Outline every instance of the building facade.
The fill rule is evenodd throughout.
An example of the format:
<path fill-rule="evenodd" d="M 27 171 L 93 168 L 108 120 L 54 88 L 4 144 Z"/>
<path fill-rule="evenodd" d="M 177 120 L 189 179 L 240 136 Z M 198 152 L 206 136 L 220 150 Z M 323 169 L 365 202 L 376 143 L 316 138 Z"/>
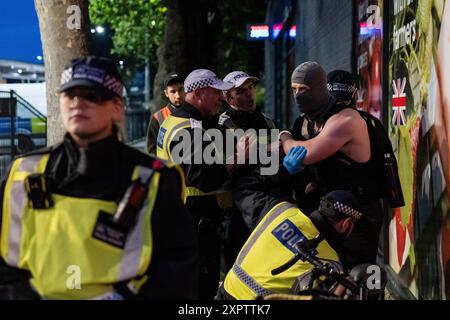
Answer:
<path fill-rule="evenodd" d="M 17 61 L 11 60 L 0 60 L 0 83 L 30 83 L 45 82 L 45 68 L 43 65 Z"/>

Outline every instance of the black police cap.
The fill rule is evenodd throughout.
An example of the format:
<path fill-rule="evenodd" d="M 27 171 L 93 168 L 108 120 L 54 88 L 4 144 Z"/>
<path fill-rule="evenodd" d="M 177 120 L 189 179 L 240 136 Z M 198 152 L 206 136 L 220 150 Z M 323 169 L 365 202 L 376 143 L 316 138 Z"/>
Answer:
<path fill-rule="evenodd" d="M 123 81 L 114 62 L 112 60 L 102 57 L 89 56 L 76 59 L 67 64 L 61 76 L 61 81 L 59 89 L 59 92 L 63 92 L 74 87 L 85 87 L 97 89 L 109 94 L 123 97 Z"/>
<path fill-rule="evenodd" d="M 342 70 L 334 70 L 327 75 L 327 84 L 328 90 L 333 97 L 337 100 L 341 100 L 348 101 L 353 99 L 354 92 L 357 90 L 355 77 L 350 73 L 346 71 Z"/>

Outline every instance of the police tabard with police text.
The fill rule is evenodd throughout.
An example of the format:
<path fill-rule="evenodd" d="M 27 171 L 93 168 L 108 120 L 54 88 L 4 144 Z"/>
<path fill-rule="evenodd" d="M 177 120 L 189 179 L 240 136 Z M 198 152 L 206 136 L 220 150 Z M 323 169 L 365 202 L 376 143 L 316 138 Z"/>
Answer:
<path fill-rule="evenodd" d="M 263 218 L 254 230 L 240 252 L 232 268 L 218 292 L 217 299 L 232 300 L 248 300 L 276 293 L 287 294 L 297 285 L 297 279 L 310 275 L 313 265 L 307 261 L 297 261 L 286 270 L 279 273 L 275 271 L 292 260 L 298 251 L 297 246 L 300 241 L 306 242 L 315 241 L 314 248 L 316 258 L 326 263 L 337 272 L 343 272 L 353 266 L 350 261 L 354 261 L 342 247 L 343 244 L 363 217 L 358 201 L 348 192 L 340 190 L 336 190 L 323 197 L 320 206 L 308 217 L 295 205 L 281 199 L 273 199 L 269 201 L 275 204 L 267 208 L 263 214 Z"/>

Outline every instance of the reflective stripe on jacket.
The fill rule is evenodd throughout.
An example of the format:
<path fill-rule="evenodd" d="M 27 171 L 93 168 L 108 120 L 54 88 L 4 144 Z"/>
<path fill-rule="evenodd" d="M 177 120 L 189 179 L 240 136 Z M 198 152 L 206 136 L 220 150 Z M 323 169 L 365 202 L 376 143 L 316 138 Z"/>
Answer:
<path fill-rule="evenodd" d="M 129 230 L 125 237 L 118 236 L 115 229 L 109 229 L 98 223 L 100 216 L 112 218 L 117 209 L 117 203 L 113 201 L 65 196 L 51 193 L 54 205 L 47 209 L 35 209 L 28 206 L 28 195 L 23 183 L 31 173 L 44 174 L 50 154 L 42 154 L 20 158 L 14 161 L 5 186 L 2 216 L 2 226 L 0 242 L 0 254 L 7 264 L 30 272 L 32 286 L 43 298 L 54 299 L 89 299 L 114 291 L 114 283 L 129 281 L 138 286 L 142 285 L 152 258 L 153 247 L 151 217 L 157 195 L 160 174 L 148 168 L 139 166 L 135 167 L 130 182 L 140 177 L 143 182 L 151 177 L 148 194 L 138 214 L 135 225 Z M 100 240 L 92 235 L 98 230 L 107 239 Z M 122 245 L 112 244 L 114 239 L 122 241 Z"/>
<path fill-rule="evenodd" d="M 303 238 L 311 239 L 317 236 L 319 232 L 310 219 L 291 203 L 281 202 L 272 208 L 261 221 L 252 233 L 240 252 L 232 269 L 227 275 L 224 282 L 224 287 L 227 293 L 239 300 L 246 300 L 273 293 L 288 293 L 296 278 L 314 268 L 309 262 L 304 262 L 300 260 L 289 269 L 275 276 L 271 274 L 272 270 L 283 265 L 293 257 L 297 251 L 295 244 Z M 325 260 L 339 261 L 338 255 L 325 239 L 317 247 L 317 258 Z M 340 270 L 340 265 L 335 267 Z"/>
<path fill-rule="evenodd" d="M 165 107 L 158 111 L 154 113 L 153 117 L 156 119 L 159 124 L 160 127 L 164 121 L 170 116 L 172 112 L 168 106 L 165 106 Z"/>
<path fill-rule="evenodd" d="M 173 140 L 177 135 L 178 132 L 183 129 L 191 129 L 191 120 L 186 118 L 176 117 L 172 115 L 165 120 L 161 126 L 159 130 L 157 141 L 157 157 L 170 162 L 174 164 L 174 160 L 171 153 L 170 147 Z M 186 190 L 186 196 L 207 196 L 217 194 L 220 192 L 210 192 L 206 193 L 196 187 L 187 185 Z"/>

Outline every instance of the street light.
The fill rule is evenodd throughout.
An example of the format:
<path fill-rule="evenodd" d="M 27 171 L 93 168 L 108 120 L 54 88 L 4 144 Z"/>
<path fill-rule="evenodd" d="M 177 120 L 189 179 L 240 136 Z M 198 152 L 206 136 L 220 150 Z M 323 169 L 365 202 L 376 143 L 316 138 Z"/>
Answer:
<path fill-rule="evenodd" d="M 97 33 L 101 34 L 105 31 L 104 27 L 100 26 L 97 26 L 96 29 L 95 29 Z"/>

